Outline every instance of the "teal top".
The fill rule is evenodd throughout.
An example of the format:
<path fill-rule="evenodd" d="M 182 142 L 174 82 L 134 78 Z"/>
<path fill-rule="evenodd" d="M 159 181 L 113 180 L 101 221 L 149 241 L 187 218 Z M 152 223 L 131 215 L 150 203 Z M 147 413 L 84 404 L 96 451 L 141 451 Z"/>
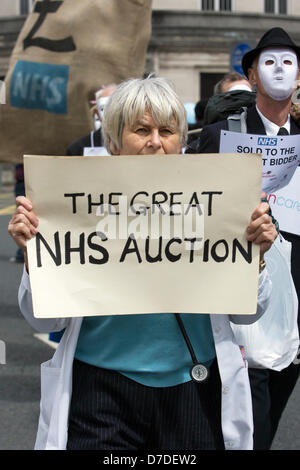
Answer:
<path fill-rule="evenodd" d="M 193 364 L 191 356 L 174 314 L 146 314 L 136 315 L 127 315 L 84 317 L 80 331 L 75 356 L 78 360 L 106 369 L 114 370 L 146 386 L 159 387 L 174 386 L 191 380 L 190 371 Z M 215 357 L 215 348 L 209 315 L 195 314 L 180 314 L 183 322 L 198 361 L 209 366 Z"/>

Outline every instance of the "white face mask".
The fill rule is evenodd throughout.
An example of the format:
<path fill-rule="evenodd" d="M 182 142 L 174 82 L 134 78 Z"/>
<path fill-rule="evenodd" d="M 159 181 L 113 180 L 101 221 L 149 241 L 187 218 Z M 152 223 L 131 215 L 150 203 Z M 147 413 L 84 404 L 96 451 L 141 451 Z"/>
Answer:
<path fill-rule="evenodd" d="M 260 80 L 267 94 L 276 101 L 281 101 L 289 98 L 294 90 L 298 72 L 298 62 L 296 53 L 292 49 L 270 48 L 263 51 L 260 55 L 258 63 L 258 72 Z"/>
<path fill-rule="evenodd" d="M 103 118 L 103 116 L 104 108 L 108 101 L 110 97 L 108 96 L 106 97 L 102 97 L 97 100 L 97 106 L 99 113 L 101 121 Z"/>

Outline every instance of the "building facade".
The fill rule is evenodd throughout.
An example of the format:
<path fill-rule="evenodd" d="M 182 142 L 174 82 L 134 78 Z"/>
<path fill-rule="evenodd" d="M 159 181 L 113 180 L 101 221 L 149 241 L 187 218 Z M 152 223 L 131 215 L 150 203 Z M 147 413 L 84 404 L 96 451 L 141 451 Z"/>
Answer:
<path fill-rule="evenodd" d="M 0 5 L 0 18 L 13 16 L 26 15 L 32 10 L 32 5 L 33 7 L 34 0 L 1 0 Z"/>
<path fill-rule="evenodd" d="M 232 70 L 240 70 L 240 60 L 242 55 L 247 49 L 254 46 L 265 31 L 276 26 L 281 26 L 289 33 L 296 43 L 300 45 L 300 0 L 294 0 L 233 0 L 176 0 L 153 0 L 152 33 L 147 53 L 146 68 L 146 73 L 152 72 L 169 78 L 174 84 L 179 94 L 184 102 L 195 102 L 201 99 L 209 97 L 212 93 L 214 84 L 226 73 Z M 34 0 L 0 0 L 0 80 L 4 77 L 8 67 L 9 57 L 20 30 L 28 13 L 32 10 Z"/>
<path fill-rule="evenodd" d="M 223 11 L 239 13 L 284 14 L 293 16 L 293 15 L 300 15 L 300 5 L 298 0 L 252 0 L 251 3 L 244 0 L 184 0 L 184 3 L 180 0 L 153 0 L 153 10 L 165 10 L 208 11 Z"/>
<path fill-rule="evenodd" d="M 241 72 L 240 64 L 242 55 L 250 48 L 254 47 L 264 32 L 273 27 L 279 26 L 284 28 L 291 36 L 296 43 L 300 45 L 300 31 L 299 27 L 300 13 L 300 0 L 253 0 L 249 2 L 245 0 L 184 0 L 153 0 L 153 29 L 147 57 L 147 71 L 151 70 L 172 80 L 177 90 L 184 102 L 195 102 L 209 97 L 213 92 L 213 87 L 227 72 L 235 70 Z"/>

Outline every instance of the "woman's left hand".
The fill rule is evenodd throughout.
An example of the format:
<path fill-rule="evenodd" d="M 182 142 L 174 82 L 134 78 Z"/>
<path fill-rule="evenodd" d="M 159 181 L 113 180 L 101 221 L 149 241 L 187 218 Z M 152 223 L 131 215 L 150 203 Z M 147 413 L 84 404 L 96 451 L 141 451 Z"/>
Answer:
<path fill-rule="evenodd" d="M 262 261 L 264 257 L 264 253 L 270 249 L 278 234 L 275 226 L 272 221 L 272 219 L 269 214 L 270 209 L 269 204 L 265 202 L 261 202 L 256 208 L 252 214 L 250 223 L 247 228 L 247 240 L 252 242 L 260 246 L 260 258 Z M 262 199 L 266 195 L 262 194 Z"/>

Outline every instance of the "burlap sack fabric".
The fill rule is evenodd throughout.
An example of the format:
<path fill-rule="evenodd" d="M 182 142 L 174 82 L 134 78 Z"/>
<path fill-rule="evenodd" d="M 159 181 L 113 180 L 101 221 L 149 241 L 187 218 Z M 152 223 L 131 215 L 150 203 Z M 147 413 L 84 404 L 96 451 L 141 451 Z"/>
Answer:
<path fill-rule="evenodd" d="M 10 59 L 9 69 L 5 80 L 6 92 L 6 104 L 0 106 L 0 161 L 15 163 L 22 162 L 24 154 L 57 155 L 65 155 L 67 145 L 93 130 L 93 122 L 89 102 L 94 96 L 95 91 L 104 84 L 119 83 L 127 78 L 143 76 L 145 56 L 151 32 L 151 14 L 152 0 L 36 0 L 32 12 L 28 17 L 21 31 Z"/>

